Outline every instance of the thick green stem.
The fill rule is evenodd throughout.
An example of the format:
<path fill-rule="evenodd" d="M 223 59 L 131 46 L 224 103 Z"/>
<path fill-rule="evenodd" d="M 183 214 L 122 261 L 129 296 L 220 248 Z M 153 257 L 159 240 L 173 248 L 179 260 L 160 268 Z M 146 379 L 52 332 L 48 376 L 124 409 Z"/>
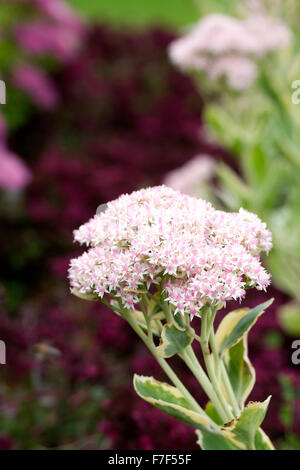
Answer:
<path fill-rule="evenodd" d="M 208 310 L 203 313 L 201 323 L 201 342 L 200 342 L 204 359 L 205 364 L 209 377 L 211 381 L 212 387 L 225 413 L 226 419 L 228 421 L 232 420 L 234 416 L 223 394 L 219 383 L 216 376 L 215 369 L 218 370 L 219 365 L 219 356 L 217 355 L 215 359 L 215 365 L 213 363 L 211 355 L 208 344 L 211 332 L 213 329 L 213 321 L 216 314 L 216 310 L 212 310 L 210 314 Z M 220 415 L 221 419 L 224 418 Z"/>
<path fill-rule="evenodd" d="M 220 358 L 216 342 L 213 328 L 212 331 L 210 333 L 209 339 L 211 350 L 213 355 L 215 371 L 216 376 L 219 383 L 220 383 L 221 375 L 221 358 Z"/>
<path fill-rule="evenodd" d="M 225 389 L 233 409 L 235 416 L 238 416 L 240 413 L 240 409 L 231 385 L 223 360 L 220 356 L 217 345 L 215 337 L 214 329 L 212 324 L 209 338 L 214 360 L 215 372 L 219 385 L 222 379 Z"/>
<path fill-rule="evenodd" d="M 199 413 L 199 414 L 207 416 L 205 412 L 192 396 L 180 380 L 166 361 L 162 358 L 158 356 L 154 343 L 149 338 L 140 328 L 128 311 L 123 310 L 124 317 L 133 329 L 143 341 L 152 353 L 166 374 L 191 405 L 193 410 Z"/>
<path fill-rule="evenodd" d="M 140 304 L 145 320 L 147 327 L 148 334 L 150 342 L 153 342 L 153 334 L 151 326 L 151 317 L 150 319 L 146 308 L 146 303 L 145 298 L 146 297 L 142 296 L 143 301 Z"/>
<path fill-rule="evenodd" d="M 232 419 L 227 412 L 227 411 L 222 405 L 213 387 L 203 369 L 199 363 L 197 359 L 191 346 L 190 346 L 185 349 L 185 351 L 180 355 L 193 374 L 205 392 L 208 397 L 214 405 L 224 423 L 228 422 Z"/>

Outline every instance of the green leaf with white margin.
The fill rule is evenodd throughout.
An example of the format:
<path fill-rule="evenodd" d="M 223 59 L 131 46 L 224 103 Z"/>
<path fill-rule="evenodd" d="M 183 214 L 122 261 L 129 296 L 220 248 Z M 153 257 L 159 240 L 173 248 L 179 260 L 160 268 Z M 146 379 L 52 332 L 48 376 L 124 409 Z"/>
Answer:
<path fill-rule="evenodd" d="M 223 422 L 218 413 L 215 407 L 211 401 L 207 402 L 205 409 L 205 411 L 207 414 L 216 424 L 221 425 L 223 424 Z"/>
<path fill-rule="evenodd" d="M 78 290 L 74 289 L 70 289 L 71 294 L 72 294 L 79 298 L 84 300 L 95 301 L 99 301 L 101 300 L 99 296 L 95 293 L 82 293 Z"/>
<path fill-rule="evenodd" d="M 256 445 L 262 448 L 262 435 L 261 430 L 259 431 L 260 426 L 263 421 L 265 417 L 271 397 L 270 395 L 264 402 L 249 402 L 246 406 L 241 413 L 240 417 L 227 427 L 225 427 L 227 433 L 233 434 L 234 438 L 238 441 L 244 444 L 246 449 L 256 449 Z M 268 443 L 272 445 L 270 441 Z M 266 443 L 266 439 L 264 442 Z"/>
<path fill-rule="evenodd" d="M 239 405 L 242 409 L 255 383 L 255 371 L 248 357 L 248 345 L 247 343 L 248 331 L 272 300 L 255 308 L 251 310 L 247 308 L 239 309 L 231 312 L 222 320 L 216 333 L 216 342 L 219 350 L 221 350 L 223 344 L 223 360 L 235 395 Z M 240 333 L 244 331 L 243 336 L 236 341 L 233 341 L 236 330 Z M 226 389 L 222 385 L 223 392 L 226 396 Z M 224 347 L 227 343 L 231 343 L 231 347 Z M 244 321 L 241 326 L 241 321 Z"/>
<path fill-rule="evenodd" d="M 249 448 L 253 434 L 255 437 L 255 445 L 256 449 L 272 449 L 273 447 L 270 441 L 261 429 L 258 428 L 264 417 L 268 405 L 269 399 L 262 403 L 250 403 L 243 411 L 239 419 L 234 420 L 227 426 L 221 427 L 216 425 L 209 416 L 202 415 L 192 410 L 189 403 L 178 389 L 166 383 L 159 382 L 152 377 L 147 377 L 134 375 L 134 386 L 135 390 L 139 396 L 149 403 L 177 419 L 197 429 L 198 443 L 203 449 L 212 450 L 236 450 Z"/>
<path fill-rule="evenodd" d="M 235 396 L 241 409 L 243 407 L 245 402 L 253 388 L 256 376 L 254 367 L 252 365 L 249 359 L 248 354 L 247 334 L 246 333 L 239 342 L 229 349 L 225 351 L 223 356 L 225 368 L 226 368 Z"/>
<path fill-rule="evenodd" d="M 269 438 L 261 428 L 259 428 L 255 436 L 255 446 L 256 450 L 275 450 L 273 445 L 270 439 Z"/>
<path fill-rule="evenodd" d="M 272 303 L 274 299 L 270 299 L 270 300 L 262 304 L 261 304 L 250 310 L 248 309 L 239 309 L 228 314 L 225 317 L 218 328 L 217 335 L 219 335 L 219 350 L 221 354 L 227 349 L 233 346 L 241 340 L 242 338 L 250 329 L 255 323 L 259 317 Z"/>
<path fill-rule="evenodd" d="M 271 396 L 263 402 L 250 402 L 242 412 L 239 418 L 220 428 L 221 434 L 207 431 L 208 430 L 195 430 L 198 438 L 197 442 L 203 450 L 236 450 L 238 449 L 273 450 L 274 448 L 271 442 L 259 426 L 260 426 L 265 416 Z"/>
<path fill-rule="evenodd" d="M 172 315 L 172 323 L 178 330 L 183 331 L 186 329 L 186 325 L 185 324 L 183 315 L 179 314 L 181 313 L 176 313 L 176 315 Z"/>
<path fill-rule="evenodd" d="M 157 352 L 160 357 L 167 358 L 171 357 L 176 354 L 180 353 L 188 346 L 193 342 L 193 338 L 188 332 L 179 330 L 173 325 L 165 324 L 163 327 L 161 335 L 160 344 L 157 348 Z"/>
<path fill-rule="evenodd" d="M 218 432 L 218 428 L 209 417 L 198 413 L 192 410 L 189 403 L 177 388 L 166 383 L 158 381 L 152 377 L 139 376 L 135 374 L 133 382 L 136 393 L 147 402 L 151 404 L 182 422 L 198 429 L 207 429 L 207 431 L 211 432 L 215 430 Z"/>
<path fill-rule="evenodd" d="M 201 448 L 203 450 L 240 450 L 243 449 L 235 444 L 235 443 L 228 439 L 223 435 L 219 433 L 204 431 L 196 430 L 197 439 L 197 443 Z"/>

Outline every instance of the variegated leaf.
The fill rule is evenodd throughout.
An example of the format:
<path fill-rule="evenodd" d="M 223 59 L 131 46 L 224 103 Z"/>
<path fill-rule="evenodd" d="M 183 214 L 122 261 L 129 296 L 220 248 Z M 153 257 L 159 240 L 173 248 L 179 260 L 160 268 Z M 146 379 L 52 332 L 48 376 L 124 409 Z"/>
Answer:
<path fill-rule="evenodd" d="M 248 357 L 248 346 L 247 339 L 249 330 L 272 301 L 272 298 L 270 301 L 260 305 L 254 309 L 243 308 L 233 311 L 226 315 L 220 324 L 216 333 L 216 341 L 218 348 L 222 353 L 222 357 L 230 382 L 239 405 L 242 408 L 252 389 L 255 382 L 255 371 Z M 226 396 L 226 389 L 222 385 L 223 392 Z"/>
<path fill-rule="evenodd" d="M 273 450 L 274 448 L 270 440 L 260 427 L 266 413 L 270 399 L 270 397 L 263 402 L 250 402 L 244 409 L 239 417 L 226 425 L 220 428 L 221 434 L 210 431 L 204 430 L 197 430 L 196 433 L 198 437 L 198 443 L 203 450 L 235 450 L 240 449 L 244 450 L 248 449 L 257 450 Z"/>
<path fill-rule="evenodd" d="M 271 397 L 269 397 L 263 402 L 249 402 L 242 412 L 240 416 L 234 425 L 227 428 L 227 431 L 230 431 L 238 441 L 243 443 L 247 449 L 254 449 L 256 444 L 256 436 L 260 426 L 264 419 L 266 414 L 267 410 Z M 259 437 L 257 440 L 259 441 Z"/>
<path fill-rule="evenodd" d="M 255 436 L 255 446 L 256 450 L 274 450 L 274 447 L 270 439 L 269 438 L 261 428 L 259 428 Z"/>
<path fill-rule="evenodd" d="M 100 299 L 98 295 L 94 293 L 82 293 L 79 291 L 75 289 L 70 289 L 71 294 L 72 294 L 79 298 L 84 300 L 95 301 L 100 300 Z"/>
<path fill-rule="evenodd" d="M 205 411 L 207 414 L 216 424 L 221 425 L 223 424 L 223 422 L 218 413 L 215 407 L 212 402 L 209 401 L 206 405 L 205 410 Z"/>
<path fill-rule="evenodd" d="M 207 429 L 210 433 L 215 429 L 218 431 L 217 427 L 209 417 L 198 413 L 192 410 L 189 403 L 178 389 L 166 383 L 160 382 L 152 377 L 147 377 L 135 375 L 134 378 L 134 388 L 138 395 L 146 401 L 182 422 L 198 429 Z"/>
<path fill-rule="evenodd" d="M 157 348 L 157 351 L 160 357 L 168 358 L 183 351 L 186 347 L 192 343 L 193 339 L 189 333 L 185 331 L 178 330 L 174 325 L 166 324 L 163 328 L 161 335 L 161 340 L 160 344 Z"/>
<path fill-rule="evenodd" d="M 184 320 L 184 317 L 179 313 L 175 314 L 177 315 L 172 315 L 172 323 L 178 330 L 183 331 L 187 328 L 186 327 Z"/>
<path fill-rule="evenodd" d="M 232 312 L 225 316 L 218 329 L 217 333 L 217 337 L 219 348 L 220 353 L 233 346 L 241 340 L 242 338 L 250 329 L 255 323 L 259 317 L 264 312 L 266 308 L 270 306 L 274 299 L 270 299 L 270 300 L 264 303 L 259 305 L 252 309 L 239 309 Z"/>
<path fill-rule="evenodd" d="M 255 383 L 255 376 L 256 378 L 255 370 L 249 359 L 248 354 L 247 333 L 239 342 L 229 349 L 225 350 L 223 360 L 234 394 L 241 409 L 243 407 L 245 402 L 252 390 Z"/>
<path fill-rule="evenodd" d="M 202 450 L 241 450 L 241 447 L 239 447 L 233 442 L 221 433 L 211 432 L 204 430 L 196 430 L 197 439 L 197 443 Z"/>

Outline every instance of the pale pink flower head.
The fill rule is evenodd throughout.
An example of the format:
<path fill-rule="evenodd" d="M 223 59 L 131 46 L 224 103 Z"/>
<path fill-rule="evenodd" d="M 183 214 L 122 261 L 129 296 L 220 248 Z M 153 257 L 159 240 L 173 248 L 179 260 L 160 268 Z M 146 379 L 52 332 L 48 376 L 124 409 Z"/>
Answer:
<path fill-rule="evenodd" d="M 66 0 L 6 0 L 7 2 L 22 3 L 37 7 L 40 12 L 44 14 L 45 19 L 52 20 L 57 23 L 60 23 L 65 26 L 70 28 L 74 28 L 74 30 L 80 30 L 82 26 L 82 20 L 68 4 Z"/>
<path fill-rule="evenodd" d="M 243 23 L 245 27 L 251 36 L 255 37 L 257 41 L 260 45 L 260 49 L 258 51 L 258 55 L 264 56 L 268 53 L 277 51 L 286 47 L 291 43 L 292 34 L 286 24 L 280 20 L 268 16 L 265 14 L 262 13 L 258 14 L 254 14 L 245 19 Z"/>
<path fill-rule="evenodd" d="M 57 105 L 59 98 L 53 82 L 51 80 L 43 70 L 31 65 L 23 64 L 14 68 L 11 76 L 15 86 L 26 92 L 39 107 L 46 109 L 52 109 Z"/>
<path fill-rule="evenodd" d="M 171 171 L 167 174 L 164 180 L 165 185 L 183 193 L 195 196 L 199 191 L 199 187 L 211 179 L 215 174 L 216 163 L 209 155 L 197 155 L 182 166 Z"/>
<path fill-rule="evenodd" d="M 6 149 L 6 147 L 0 142 L 0 187 L 8 191 L 15 191 L 23 189 L 31 180 L 31 176 L 30 172 L 21 160 L 14 154 Z"/>
<path fill-rule="evenodd" d="M 83 255 L 71 261 L 69 272 L 71 288 L 78 295 L 100 298 L 108 296 L 119 300 L 124 307 L 132 308 L 141 301 L 141 292 L 157 290 L 162 298 L 169 303 L 174 313 L 198 314 L 203 305 L 208 304 L 216 305 L 231 299 L 241 299 L 245 294 L 247 287 L 265 289 L 270 281 L 270 276 L 261 265 L 260 253 L 272 249 L 271 234 L 257 216 L 242 209 L 237 213 L 227 213 L 215 210 L 211 204 L 203 200 L 188 196 L 165 186 L 158 186 L 123 195 L 108 204 L 106 209 L 74 232 L 75 240 L 90 247 Z"/>
<path fill-rule="evenodd" d="M 248 89 L 257 77 L 257 68 L 254 62 L 246 56 L 236 55 L 224 55 L 214 61 L 211 65 L 208 71 L 209 77 L 214 80 L 225 78 L 229 87 L 237 91 L 242 91 Z"/>
<path fill-rule="evenodd" d="M 284 23 L 261 13 L 250 16 L 244 20 L 221 14 L 208 15 L 201 20 L 184 36 L 172 42 L 169 48 L 169 55 L 172 62 L 178 67 L 184 70 L 197 70 L 205 72 L 211 80 L 225 78 L 230 88 L 241 91 L 249 87 L 254 81 L 257 74 L 257 68 L 256 63 L 258 59 L 263 57 L 268 53 L 277 51 L 287 46 L 291 39 L 291 33 Z"/>
<path fill-rule="evenodd" d="M 78 50 L 80 43 L 80 36 L 76 34 L 70 28 L 66 28 L 63 24 L 50 23 L 46 23 L 42 21 L 36 21 L 32 22 L 27 22 L 19 24 L 15 27 L 14 35 L 20 47 L 30 54 L 40 56 L 46 54 L 52 55 L 62 61 L 68 60 Z"/>
<path fill-rule="evenodd" d="M 256 40 L 244 26 L 242 22 L 236 18 L 227 15 L 219 14 L 213 14 L 205 17 L 201 20 L 184 36 L 172 42 L 169 48 L 169 54 L 173 63 L 182 68 L 196 68 L 201 67 L 201 63 L 209 65 L 212 58 L 230 53 L 247 54 L 256 54 L 259 50 L 259 45 Z"/>
<path fill-rule="evenodd" d="M 19 157 L 7 149 L 7 128 L 6 123 L 1 113 L 0 115 L 0 188 L 9 191 L 17 191 L 21 190 L 30 182 L 31 178 L 31 174 L 29 170 Z"/>
<path fill-rule="evenodd" d="M 203 52 L 215 55 L 219 55 L 232 52 L 236 52 L 244 54 L 255 53 L 257 52 L 259 46 L 254 36 L 244 28 L 243 22 L 236 18 L 225 14 L 210 14 L 199 21 L 191 31 L 190 36 L 194 40 L 199 52 L 203 51 Z"/>
<path fill-rule="evenodd" d="M 35 0 L 36 5 L 50 18 L 55 21 L 62 24 L 75 30 L 80 30 L 82 22 L 78 16 L 70 7 L 64 0 Z"/>

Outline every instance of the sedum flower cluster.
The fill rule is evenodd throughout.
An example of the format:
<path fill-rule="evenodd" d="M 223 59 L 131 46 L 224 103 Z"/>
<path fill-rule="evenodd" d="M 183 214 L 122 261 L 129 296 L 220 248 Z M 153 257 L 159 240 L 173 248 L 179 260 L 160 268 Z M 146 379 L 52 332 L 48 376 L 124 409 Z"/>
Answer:
<path fill-rule="evenodd" d="M 91 295 L 101 299 L 106 295 L 112 296 L 121 302 L 124 307 L 131 308 L 140 301 L 143 291 L 153 292 L 156 288 L 161 296 L 174 307 L 174 313 L 197 315 L 202 306 L 208 303 L 214 305 L 233 299 L 240 299 L 244 296 L 246 287 L 255 287 L 260 290 L 269 285 L 270 276 L 261 265 L 260 253 L 269 251 L 272 245 L 271 234 L 257 216 L 242 209 L 237 213 L 227 213 L 214 209 L 210 203 L 181 193 L 165 186 L 158 186 L 123 195 L 114 201 L 108 203 L 106 209 L 74 232 L 75 241 L 88 245 L 89 250 L 79 257 L 71 261 L 69 272 L 71 288 L 80 295 Z"/>
<path fill-rule="evenodd" d="M 205 17 L 201 20 L 184 36 L 176 40 L 170 45 L 169 54 L 172 62 L 181 69 L 203 70 L 213 81 L 224 77 L 229 86 L 238 91 L 246 89 L 252 84 L 257 74 L 256 60 L 263 57 L 269 53 L 282 49 L 290 43 L 291 33 L 285 24 L 262 13 L 256 13 L 243 20 L 222 14 L 212 14 Z"/>

